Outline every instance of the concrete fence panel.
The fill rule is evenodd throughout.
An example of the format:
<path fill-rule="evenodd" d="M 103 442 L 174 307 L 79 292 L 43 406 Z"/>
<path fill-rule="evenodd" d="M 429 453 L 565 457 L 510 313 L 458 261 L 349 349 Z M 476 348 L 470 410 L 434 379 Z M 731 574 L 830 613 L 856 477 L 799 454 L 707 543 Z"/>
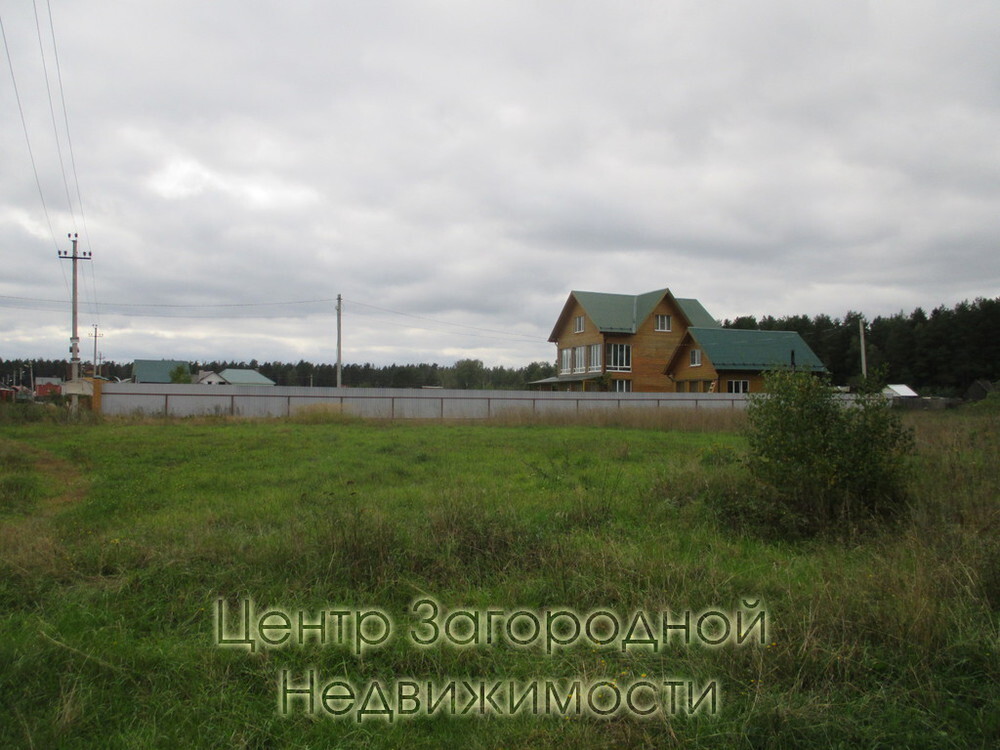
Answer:
<path fill-rule="evenodd" d="M 150 415 L 189 416 L 214 414 L 248 417 L 286 417 L 317 406 L 340 409 L 346 414 L 378 419 L 480 419 L 509 414 L 560 415 L 608 410 L 680 408 L 689 409 L 744 409 L 747 402 L 746 394 L 659 394 L 510 391 L 474 391 L 427 389 L 395 389 L 220 386 L 173 384 L 104 383 L 102 388 L 101 411 L 107 415 Z"/>

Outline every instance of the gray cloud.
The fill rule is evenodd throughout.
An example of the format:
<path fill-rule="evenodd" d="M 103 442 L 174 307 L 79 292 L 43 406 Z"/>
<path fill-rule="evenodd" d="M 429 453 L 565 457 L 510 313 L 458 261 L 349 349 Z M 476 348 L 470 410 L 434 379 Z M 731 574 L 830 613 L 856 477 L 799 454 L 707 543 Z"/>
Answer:
<path fill-rule="evenodd" d="M 31 8 L 5 9 L 3 21 L 52 230 L 42 210 L 9 77 L 0 86 L 0 241 L 6 265 L 0 279 L 0 356 L 63 356 L 69 310 L 49 303 L 17 306 L 9 298 L 68 299 L 67 265 L 55 258 L 67 231 L 79 231 L 95 255 L 85 297 L 86 320 L 102 324 L 105 356 L 123 361 L 142 356 L 332 361 L 332 304 L 260 305 L 346 297 L 345 352 L 349 361 L 450 361 L 468 355 L 511 366 L 554 356 L 545 339 L 570 288 L 637 292 L 668 285 L 677 295 L 698 297 L 715 316 L 864 312 L 870 316 L 1000 294 L 998 193 L 1000 189 L 1000 54 L 994 41 L 1000 10 L 993 2 L 804 3 L 777 0 L 742 6 L 694 2 L 400 3 L 71 2 L 52 7 L 86 224 L 66 202 Z M 44 39 L 51 84 L 57 84 L 49 39 Z M 55 102 L 64 159 L 68 156 L 58 97 Z M 123 308 L 113 302 L 190 307 Z"/>

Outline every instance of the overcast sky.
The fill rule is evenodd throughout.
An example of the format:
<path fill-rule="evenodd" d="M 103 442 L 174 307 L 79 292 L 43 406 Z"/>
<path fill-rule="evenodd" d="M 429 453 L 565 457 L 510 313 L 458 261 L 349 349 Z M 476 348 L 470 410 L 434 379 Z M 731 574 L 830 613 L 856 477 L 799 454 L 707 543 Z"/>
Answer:
<path fill-rule="evenodd" d="M 94 261 L 80 263 L 81 357 L 93 358 L 92 324 L 100 325 L 99 350 L 107 360 L 157 358 L 335 362 L 335 296 L 344 297 L 343 340 L 345 362 L 449 364 L 466 356 L 512 367 L 556 357 L 547 337 L 570 289 L 634 294 L 668 286 L 676 296 L 698 298 L 715 317 L 861 312 L 870 317 L 1000 295 L 1000 7 L 996 0 L 781 2 L 494 0 L 243 2 L 227 0 L 47 0 L 5 0 L 0 0 L 5 45 L 0 81 L 0 358 L 68 358 L 71 264 L 56 257 L 74 231 Z"/>

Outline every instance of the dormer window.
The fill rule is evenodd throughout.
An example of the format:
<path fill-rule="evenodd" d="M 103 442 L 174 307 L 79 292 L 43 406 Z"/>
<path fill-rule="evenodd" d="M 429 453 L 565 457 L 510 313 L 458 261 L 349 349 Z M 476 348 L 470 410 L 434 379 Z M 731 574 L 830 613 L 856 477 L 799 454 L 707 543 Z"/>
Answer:
<path fill-rule="evenodd" d="M 574 333 L 580 333 L 584 331 L 584 316 L 576 316 L 574 320 Z"/>

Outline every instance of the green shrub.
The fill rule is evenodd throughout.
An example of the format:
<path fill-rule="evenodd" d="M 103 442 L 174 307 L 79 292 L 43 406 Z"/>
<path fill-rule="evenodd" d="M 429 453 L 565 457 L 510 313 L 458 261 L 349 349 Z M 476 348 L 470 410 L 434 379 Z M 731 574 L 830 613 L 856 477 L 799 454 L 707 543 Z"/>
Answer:
<path fill-rule="evenodd" d="M 779 506 L 773 517 L 783 519 L 781 532 L 810 536 L 820 533 L 853 534 L 874 519 L 890 518 L 903 509 L 906 499 L 904 461 L 914 442 L 890 404 L 873 388 L 856 395 L 851 402 L 842 401 L 823 379 L 807 373 L 786 371 L 770 373 L 765 378 L 766 393 L 751 398 L 748 408 L 748 469 L 761 486 L 757 492 Z"/>

